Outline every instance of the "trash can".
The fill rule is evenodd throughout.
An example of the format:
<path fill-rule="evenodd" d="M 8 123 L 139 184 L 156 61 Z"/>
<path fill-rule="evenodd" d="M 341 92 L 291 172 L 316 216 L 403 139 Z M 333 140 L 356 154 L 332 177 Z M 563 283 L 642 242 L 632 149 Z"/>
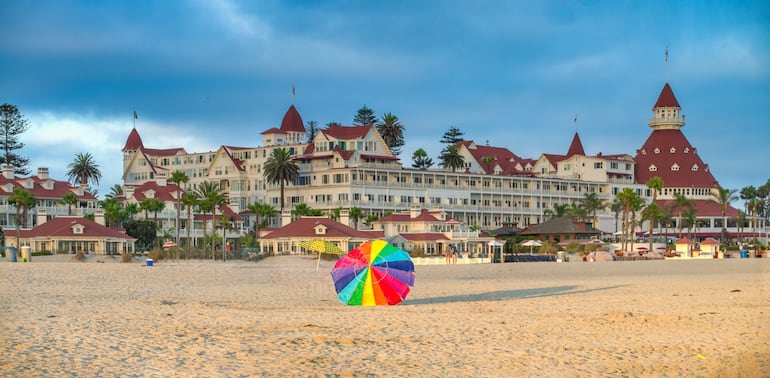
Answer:
<path fill-rule="evenodd" d="M 24 262 L 31 262 L 31 247 L 29 246 L 23 246 L 20 248 L 21 252 L 21 261 Z"/>
<path fill-rule="evenodd" d="M 17 262 L 16 253 L 16 248 L 13 246 L 8 246 L 6 247 L 5 248 L 5 252 L 6 258 L 8 262 Z"/>
<path fill-rule="evenodd" d="M 556 254 L 556 262 L 558 262 L 560 263 L 565 261 L 565 256 L 566 256 L 564 251 L 558 251 Z"/>
<path fill-rule="evenodd" d="M 146 259 L 146 266 L 150 266 L 149 267 L 153 266 L 153 259 Z"/>
<path fill-rule="evenodd" d="M 748 250 L 741 250 L 740 253 L 740 258 L 748 258 Z"/>

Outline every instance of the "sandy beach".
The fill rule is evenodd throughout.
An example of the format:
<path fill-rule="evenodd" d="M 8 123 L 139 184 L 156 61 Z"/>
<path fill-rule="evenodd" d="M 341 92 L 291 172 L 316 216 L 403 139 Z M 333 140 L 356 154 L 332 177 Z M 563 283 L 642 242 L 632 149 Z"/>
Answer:
<path fill-rule="evenodd" d="M 313 258 L 294 256 L 272 257 L 259 262 L 161 262 L 150 268 L 142 262 L 71 262 L 67 256 L 34 258 L 32 263 L 0 263 L 0 376 L 189 376 L 222 377 L 251 376 L 374 376 L 393 377 L 416 376 L 545 376 L 554 377 L 637 376 L 770 377 L 770 259 L 746 259 L 588 263 L 528 263 L 416 266 L 417 281 L 406 302 L 392 307 L 347 307 L 338 301 L 329 275 L 333 263 L 323 260 L 317 273 Z"/>

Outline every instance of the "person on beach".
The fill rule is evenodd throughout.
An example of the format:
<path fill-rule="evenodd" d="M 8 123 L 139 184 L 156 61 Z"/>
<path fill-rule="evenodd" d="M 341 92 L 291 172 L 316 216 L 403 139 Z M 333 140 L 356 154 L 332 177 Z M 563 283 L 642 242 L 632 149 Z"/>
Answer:
<path fill-rule="evenodd" d="M 450 245 L 448 244 L 447 244 L 444 249 L 444 252 L 446 264 L 450 264 L 451 262 L 452 249 Z"/>
<path fill-rule="evenodd" d="M 451 248 L 452 264 L 456 264 L 457 263 L 458 255 L 458 251 L 456 247 L 452 245 L 450 245 Z"/>

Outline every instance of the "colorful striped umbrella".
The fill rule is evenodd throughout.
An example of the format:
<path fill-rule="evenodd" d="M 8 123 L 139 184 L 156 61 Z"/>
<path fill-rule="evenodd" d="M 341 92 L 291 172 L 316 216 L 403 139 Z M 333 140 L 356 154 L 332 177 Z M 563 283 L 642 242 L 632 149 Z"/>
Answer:
<path fill-rule="evenodd" d="M 415 281 L 414 266 L 407 252 L 392 245 L 383 240 L 377 240 L 365 243 L 350 252 L 337 261 L 331 273 L 339 299 L 343 304 L 352 305 L 372 306 L 379 305 L 394 305 L 400 303 L 408 294 Z"/>

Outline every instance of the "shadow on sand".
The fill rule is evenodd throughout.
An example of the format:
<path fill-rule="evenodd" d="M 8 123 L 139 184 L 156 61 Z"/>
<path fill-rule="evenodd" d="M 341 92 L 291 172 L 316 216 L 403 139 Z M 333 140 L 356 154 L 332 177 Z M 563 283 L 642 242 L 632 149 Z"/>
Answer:
<path fill-rule="evenodd" d="M 562 286 L 530 289 L 494 291 L 476 294 L 458 295 L 417 299 L 412 300 L 407 298 L 401 305 L 413 305 L 464 302 L 489 301 L 498 301 L 512 299 L 520 299 L 579 294 L 604 290 L 610 290 L 624 286 L 622 285 L 580 290 L 575 290 L 579 286 Z"/>

